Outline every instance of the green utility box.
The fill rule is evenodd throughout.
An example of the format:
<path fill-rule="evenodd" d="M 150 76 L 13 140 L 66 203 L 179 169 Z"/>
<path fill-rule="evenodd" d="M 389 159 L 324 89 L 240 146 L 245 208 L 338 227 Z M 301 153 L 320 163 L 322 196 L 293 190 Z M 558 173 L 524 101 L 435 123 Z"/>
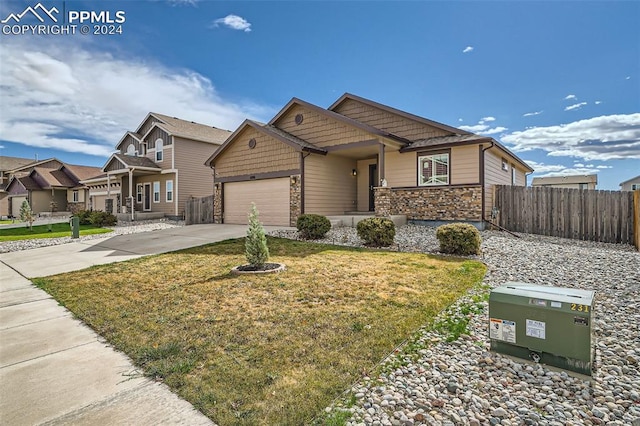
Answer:
<path fill-rule="evenodd" d="M 79 217 L 75 216 L 72 216 L 70 222 L 71 229 L 72 233 L 72 239 L 76 239 L 79 238 L 79 232 L 80 228 L 79 221 Z"/>
<path fill-rule="evenodd" d="M 592 374 L 593 359 L 592 330 L 594 291 L 509 282 L 491 291 L 489 301 L 489 334 L 492 351 L 530 360 L 588 375 Z"/>

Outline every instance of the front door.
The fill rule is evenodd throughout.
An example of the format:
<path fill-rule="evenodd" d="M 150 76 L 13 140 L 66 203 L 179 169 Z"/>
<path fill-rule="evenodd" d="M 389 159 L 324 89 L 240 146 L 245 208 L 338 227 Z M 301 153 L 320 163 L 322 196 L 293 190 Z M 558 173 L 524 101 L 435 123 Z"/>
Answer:
<path fill-rule="evenodd" d="M 378 186 L 377 169 L 377 164 L 370 164 L 369 167 L 369 211 L 375 211 L 375 205 L 374 188 Z"/>
<path fill-rule="evenodd" d="M 143 210 L 146 211 L 150 211 L 151 209 L 150 200 L 151 202 L 151 184 L 149 183 L 144 183 L 143 205 Z"/>

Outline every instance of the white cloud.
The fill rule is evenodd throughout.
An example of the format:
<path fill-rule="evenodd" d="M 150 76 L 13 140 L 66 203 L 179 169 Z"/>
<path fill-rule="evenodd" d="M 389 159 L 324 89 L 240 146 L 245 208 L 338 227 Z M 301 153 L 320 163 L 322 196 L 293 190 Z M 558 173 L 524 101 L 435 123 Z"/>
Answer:
<path fill-rule="evenodd" d="M 463 119 L 461 118 L 458 119 L 459 122 L 463 122 Z"/>
<path fill-rule="evenodd" d="M 595 167 L 598 169 L 611 169 L 614 167 L 612 166 L 603 165 L 599 165 Z"/>
<path fill-rule="evenodd" d="M 565 100 L 575 100 L 577 99 L 576 95 L 572 94 L 567 95 L 564 99 Z"/>
<path fill-rule="evenodd" d="M 578 158 L 588 161 L 632 158 L 640 159 L 640 113 L 634 113 L 594 117 L 565 124 L 545 127 L 536 127 L 511 133 L 501 138 L 503 142 L 510 145 L 514 151 L 521 152 L 539 149 L 547 152 L 549 156 L 559 157 L 564 156 Z"/>
<path fill-rule="evenodd" d="M 535 116 L 543 113 L 543 110 L 539 111 L 533 112 L 529 112 L 522 115 L 524 116 L 522 117 Z"/>
<path fill-rule="evenodd" d="M 629 80 L 631 79 L 631 76 L 625 76 L 627 77 L 624 79 Z"/>
<path fill-rule="evenodd" d="M 26 145 L 103 156 L 109 155 L 126 130 L 134 130 L 148 112 L 152 111 L 232 130 L 247 117 L 263 120 L 272 114 L 273 110 L 249 102 L 235 103 L 219 97 L 210 79 L 190 70 L 169 68 L 161 64 L 136 59 L 115 57 L 111 54 L 91 51 L 82 46 L 74 44 L 53 44 L 39 38 L 34 45 L 17 42 L 9 42 L 0 44 L 0 61 L 3 65 L 0 82 L 3 92 L 0 119 L 0 139 Z"/>
<path fill-rule="evenodd" d="M 587 105 L 587 102 L 581 102 L 565 107 L 565 109 L 563 110 L 568 111 L 578 109 L 579 109 L 583 106 Z"/>
<path fill-rule="evenodd" d="M 580 175 L 595 174 L 599 172 L 598 168 L 597 168 L 592 165 L 575 164 L 572 166 L 567 166 L 559 164 L 547 164 L 529 160 L 524 161 L 531 166 L 535 170 L 532 176 L 537 177 L 563 176 L 574 175 Z M 610 166 L 605 166 L 606 168 L 610 168 Z"/>
<path fill-rule="evenodd" d="M 241 17 L 236 15 L 230 14 L 223 18 L 216 19 L 213 23 L 216 27 L 221 24 L 235 30 L 240 30 L 246 32 L 251 32 L 251 25 L 248 21 Z"/>
<path fill-rule="evenodd" d="M 596 100 L 594 103 L 597 105 L 601 104 L 603 102 L 599 100 Z"/>
<path fill-rule="evenodd" d="M 505 127 L 500 126 L 492 127 L 488 124 L 496 120 L 496 118 L 491 116 L 486 116 L 479 120 L 478 124 L 474 125 L 464 126 L 459 126 L 460 129 L 474 133 L 485 135 L 490 135 L 505 132 L 503 131 L 509 130 Z"/>
<path fill-rule="evenodd" d="M 177 6 L 186 5 L 194 6 L 201 0 L 167 0 L 167 4 L 168 3 L 173 6 Z"/>
<path fill-rule="evenodd" d="M 463 53 L 468 53 L 473 51 L 474 49 L 475 48 L 471 46 L 467 46 L 463 51 Z"/>

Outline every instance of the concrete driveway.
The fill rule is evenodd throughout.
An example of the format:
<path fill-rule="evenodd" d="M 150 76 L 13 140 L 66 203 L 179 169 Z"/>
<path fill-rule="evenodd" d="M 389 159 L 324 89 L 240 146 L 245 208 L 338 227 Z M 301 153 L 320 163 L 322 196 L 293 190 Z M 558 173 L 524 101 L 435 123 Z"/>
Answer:
<path fill-rule="evenodd" d="M 37 288 L 27 279 L 81 269 L 94 265 L 114 262 L 191 247 L 246 235 L 246 226 L 222 225 L 194 225 L 189 227 L 175 228 L 78 242 L 17 252 L 0 254 L 0 423 L 15 425 L 57 424 L 92 425 L 96 424 L 177 425 L 210 425 L 211 421 L 170 391 L 166 386 L 143 377 L 124 354 L 117 352 L 45 292 Z"/>

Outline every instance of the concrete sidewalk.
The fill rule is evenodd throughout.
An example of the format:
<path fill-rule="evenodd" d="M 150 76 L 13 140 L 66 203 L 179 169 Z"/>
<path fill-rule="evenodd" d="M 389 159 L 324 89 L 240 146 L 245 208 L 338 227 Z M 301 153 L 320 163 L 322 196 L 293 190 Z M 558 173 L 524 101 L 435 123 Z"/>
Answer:
<path fill-rule="evenodd" d="M 142 377 L 126 356 L 107 345 L 101 338 L 43 291 L 35 287 L 26 277 L 44 276 L 86 268 L 92 265 L 109 263 L 186 248 L 245 235 L 247 226 L 219 225 L 196 225 L 187 227 L 169 229 L 66 244 L 0 255 L 0 423 L 14 425 L 55 424 L 93 425 L 100 424 L 171 425 L 175 424 L 210 425 L 211 421 L 173 393 L 164 385 Z"/>

